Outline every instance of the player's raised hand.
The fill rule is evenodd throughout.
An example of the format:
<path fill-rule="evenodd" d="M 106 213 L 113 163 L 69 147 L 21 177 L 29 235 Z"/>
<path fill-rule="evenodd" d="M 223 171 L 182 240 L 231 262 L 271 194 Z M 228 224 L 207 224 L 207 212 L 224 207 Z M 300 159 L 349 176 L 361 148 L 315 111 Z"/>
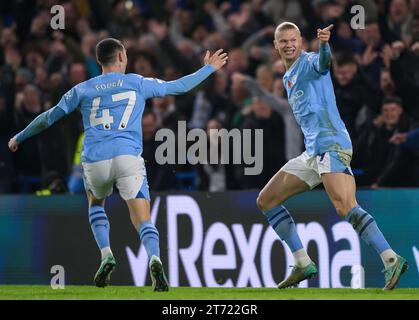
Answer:
<path fill-rule="evenodd" d="M 226 63 L 228 59 L 228 57 L 227 53 L 223 53 L 223 49 L 219 49 L 212 55 L 211 56 L 210 51 L 207 50 L 206 54 L 204 58 L 204 63 L 212 65 L 216 71 L 223 67 Z"/>
<path fill-rule="evenodd" d="M 9 149 L 13 152 L 16 152 L 18 149 L 18 142 L 16 141 L 16 137 L 14 137 L 9 140 L 8 145 Z"/>
<path fill-rule="evenodd" d="M 335 26 L 332 24 L 327 27 L 323 29 L 318 28 L 317 31 L 317 37 L 320 41 L 321 44 L 325 44 L 329 41 L 331 32 L 329 31 Z"/>

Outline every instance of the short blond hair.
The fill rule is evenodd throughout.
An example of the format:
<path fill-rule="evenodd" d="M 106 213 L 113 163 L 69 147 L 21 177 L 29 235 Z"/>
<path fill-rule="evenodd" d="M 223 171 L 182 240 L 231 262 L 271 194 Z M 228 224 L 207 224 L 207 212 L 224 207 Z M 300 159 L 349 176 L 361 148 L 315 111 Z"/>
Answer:
<path fill-rule="evenodd" d="M 284 22 L 280 24 L 279 24 L 276 29 L 275 32 L 275 40 L 277 37 L 279 32 L 289 30 L 297 30 L 299 35 L 301 35 L 300 29 L 299 29 L 297 25 L 291 22 Z"/>

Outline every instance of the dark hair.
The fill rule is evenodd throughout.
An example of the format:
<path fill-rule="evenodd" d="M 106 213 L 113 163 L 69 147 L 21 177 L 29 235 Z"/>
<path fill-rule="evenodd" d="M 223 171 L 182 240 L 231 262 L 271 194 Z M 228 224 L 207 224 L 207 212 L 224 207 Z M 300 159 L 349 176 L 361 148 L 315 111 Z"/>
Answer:
<path fill-rule="evenodd" d="M 390 104 L 393 103 L 397 104 L 401 107 L 403 107 L 402 101 L 399 97 L 395 96 L 388 96 L 383 99 L 382 105 L 386 104 Z"/>
<path fill-rule="evenodd" d="M 354 55 L 350 52 L 348 52 L 342 51 L 344 52 L 339 52 L 335 54 L 335 63 L 339 66 L 341 66 L 349 64 L 358 64 L 356 60 Z"/>
<path fill-rule="evenodd" d="M 116 57 L 118 52 L 124 50 L 124 47 L 120 41 L 116 39 L 112 38 L 108 38 L 101 40 L 96 46 L 96 57 L 100 65 L 108 65 L 114 62 L 115 62 Z"/>

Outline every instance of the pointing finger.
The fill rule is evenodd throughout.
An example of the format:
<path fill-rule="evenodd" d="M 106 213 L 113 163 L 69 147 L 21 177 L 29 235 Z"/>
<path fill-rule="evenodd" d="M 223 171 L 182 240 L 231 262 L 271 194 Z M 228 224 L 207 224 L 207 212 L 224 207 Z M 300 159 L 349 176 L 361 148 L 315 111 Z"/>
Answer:
<path fill-rule="evenodd" d="M 330 25 L 322 30 L 323 31 L 330 31 L 334 26 L 335 25 L 331 24 Z"/>

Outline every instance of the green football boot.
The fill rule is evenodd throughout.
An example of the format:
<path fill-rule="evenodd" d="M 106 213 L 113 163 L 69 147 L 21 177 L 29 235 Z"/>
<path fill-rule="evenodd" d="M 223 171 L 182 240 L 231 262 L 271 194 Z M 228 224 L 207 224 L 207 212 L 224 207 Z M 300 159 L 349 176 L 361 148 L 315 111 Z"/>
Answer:
<path fill-rule="evenodd" d="M 396 254 L 397 258 L 397 259 L 395 263 L 390 267 L 384 269 L 383 271 L 385 275 L 385 286 L 382 290 L 391 290 L 395 288 L 399 282 L 400 276 L 408 270 L 408 262 L 402 257 Z"/>
<path fill-rule="evenodd" d="M 96 286 L 99 287 L 104 287 L 108 285 L 110 280 L 110 276 L 114 269 L 115 269 L 116 263 L 115 259 L 111 253 L 109 253 L 106 257 L 102 259 L 101 264 L 98 270 L 95 275 L 94 280 Z"/>
<path fill-rule="evenodd" d="M 300 282 L 306 279 L 310 279 L 315 277 L 318 273 L 318 270 L 313 261 L 309 265 L 303 268 L 298 267 L 294 266 L 290 275 L 276 286 L 280 289 L 291 287 L 297 287 L 299 283 Z"/>
<path fill-rule="evenodd" d="M 169 286 L 167 278 L 164 271 L 162 263 L 158 257 L 153 255 L 150 260 L 149 266 L 151 278 L 152 280 L 152 285 L 153 291 L 158 292 L 170 291 L 169 290 Z"/>

